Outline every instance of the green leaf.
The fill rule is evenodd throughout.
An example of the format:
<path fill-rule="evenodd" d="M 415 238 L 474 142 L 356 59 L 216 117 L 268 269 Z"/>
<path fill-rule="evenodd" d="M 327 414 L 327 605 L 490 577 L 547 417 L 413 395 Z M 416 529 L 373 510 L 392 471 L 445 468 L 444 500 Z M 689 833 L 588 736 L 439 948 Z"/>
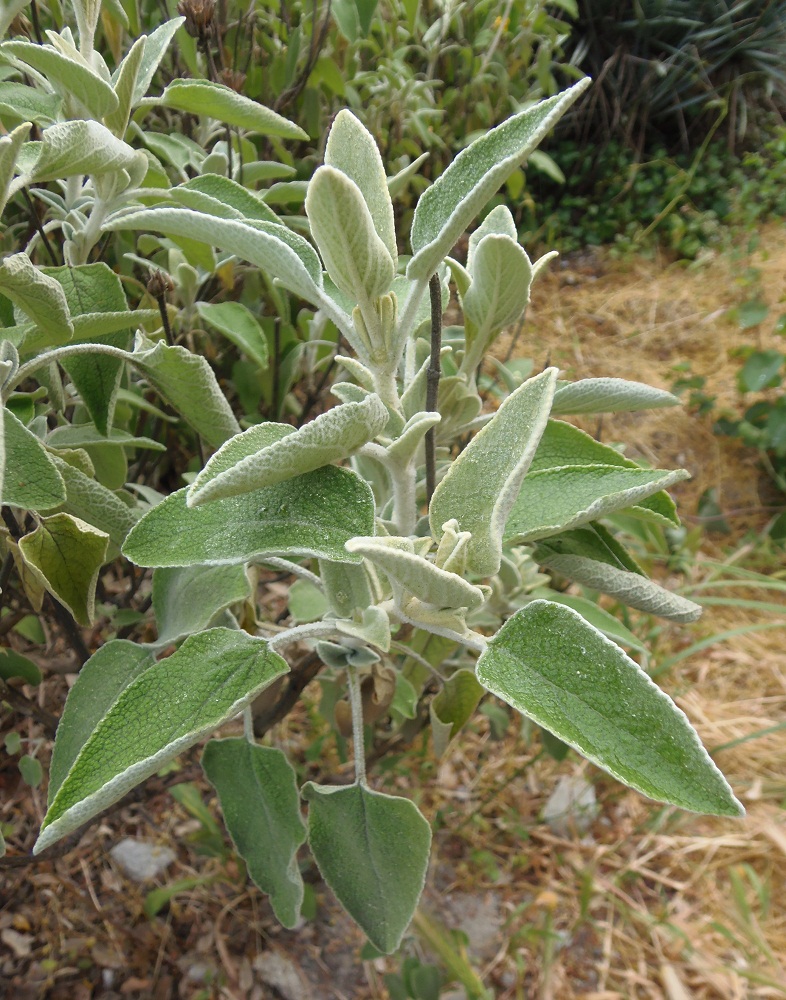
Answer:
<path fill-rule="evenodd" d="M 560 383 L 555 393 L 552 413 L 571 415 L 616 412 L 630 412 L 679 405 L 679 399 L 671 393 L 645 384 L 616 378 L 582 379 L 572 383 Z"/>
<path fill-rule="evenodd" d="M 516 241 L 505 235 L 488 235 L 481 240 L 476 250 L 471 271 L 472 282 L 462 301 L 465 315 L 478 329 L 484 342 L 489 332 L 498 330 L 518 320 L 528 303 L 532 273 L 532 267 L 528 256 Z"/>
<path fill-rule="evenodd" d="M 158 106 L 163 106 L 191 113 L 200 116 L 209 116 L 221 122 L 261 134 L 299 140 L 307 140 L 309 135 L 299 127 L 268 108 L 238 93 L 226 86 L 203 79 L 177 79 L 168 85 L 160 97 L 150 99 Z"/>
<path fill-rule="evenodd" d="M 375 231 L 386 247 L 395 267 L 398 256 L 393 207 L 381 155 L 372 135 L 359 120 L 348 109 L 342 109 L 336 116 L 331 127 L 325 148 L 324 163 L 341 171 L 357 185 L 369 210 Z"/>
<path fill-rule="evenodd" d="M 764 351 L 757 351 L 750 355 L 740 371 L 737 378 L 738 386 L 741 392 L 757 392 L 769 387 L 777 387 L 781 382 L 780 372 L 786 356 L 777 350 L 766 350 Z"/>
<path fill-rule="evenodd" d="M 119 103 L 113 89 L 100 75 L 89 68 L 87 64 L 68 57 L 50 45 L 40 45 L 33 42 L 14 40 L 0 43 L 0 58 L 9 58 L 31 67 L 41 73 L 49 83 L 55 85 L 60 93 L 76 100 L 86 108 L 90 114 L 99 120 L 116 109 Z"/>
<path fill-rule="evenodd" d="M 478 678 L 485 687 L 620 780 L 653 799 L 705 814 L 736 816 L 745 813 L 725 779 L 705 751 L 686 716 L 632 659 L 571 609 L 545 601 L 535 601 L 516 613 L 489 642 L 477 665 Z"/>
<path fill-rule="evenodd" d="M 149 348 L 144 342 L 141 349 L 137 349 L 127 357 L 150 383 L 211 446 L 218 447 L 239 431 L 239 426 L 208 362 L 201 356 L 193 354 L 184 347 L 168 345 L 161 341 Z"/>
<path fill-rule="evenodd" d="M 328 273 L 341 292 L 363 305 L 389 292 L 395 274 L 396 264 L 386 244 L 376 232 L 371 213 L 357 184 L 341 171 L 330 166 L 321 166 L 316 172 L 309 183 L 305 206 L 311 229 Z"/>
<path fill-rule="evenodd" d="M 25 253 L 18 253 L 4 258 L 0 264 L 0 291 L 6 296 L 37 325 L 44 328 L 48 335 L 47 346 L 61 344 L 70 340 L 74 332 L 65 295 L 60 284 L 34 266 Z"/>
<path fill-rule="evenodd" d="M 49 448 L 60 449 L 75 449 L 98 445 L 108 446 L 113 445 L 121 448 L 132 447 L 157 451 L 165 451 L 165 445 L 146 437 L 136 437 L 128 431 L 113 429 L 106 434 L 102 434 L 91 424 L 73 424 L 56 428 L 47 435 L 46 443 Z"/>
<path fill-rule="evenodd" d="M 291 619 L 296 623 L 305 623 L 320 620 L 330 608 L 330 604 L 323 590 L 304 579 L 297 579 L 289 589 L 288 598 L 288 608 Z"/>
<path fill-rule="evenodd" d="M 126 640 L 114 639 L 101 646 L 83 665 L 68 695 L 57 729 L 49 771 L 48 806 L 52 802 L 83 747 L 99 723 L 125 689 L 155 662 L 151 648 Z"/>
<path fill-rule="evenodd" d="M 139 515 L 138 511 L 130 507 L 113 492 L 53 454 L 52 459 L 65 484 L 66 495 L 62 510 L 108 534 L 112 543 L 119 548 L 138 519 Z"/>
<path fill-rule="evenodd" d="M 47 126 L 57 121 L 62 103 L 62 97 L 56 94 L 45 92 L 17 82 L 3 81 L 0 85 L 0 111 L 5 121 L 6 117 L 24 122 L 34 123 L 40 126 Z"/>
<path fill-rule="evenodd" d="M 568 465 L 604 465 L 635 469 L 641 467 L 613 448 L 602 444 L 581 430 L 563 421 L 549 420 L 530 468 L 531 472 Z M 670 526 L 680 524 L 674 502 L 666 492 L 659 492 L 641 501 L 627 513 Z"/>
<path fill-rule="evenodd" d="M 118 696 L 82 747 L 48 808 L 34 852 L 40 852 L 118 800 L 170 760 L 233 717 L 288 668 L 284 660 L 269 649 L 267 642 L 236 630 L 217 628 L 189 637 L 177 651 L 143 672 Z"/>
<path fill-rule="evenodd" d="M 237 302 L 227 302 L 212 304 L 198 302 L 197 311 L 202 320 L 221 332 L 225 336 L 262 370 L 268 368 L 268 347 L 265 335 L 256 317 L 247 307 Z"/>
<path fill-rule="evenodd" d="M 5 461 L 2 483 L 2 502 L 28 510 L 43 511 L 55 508 L 66 499 L 66 491 L 63 479 L 43 444 L 11 411 L 3 409 L 3 429 Z"/>
<path fill-rule="evenodd" d="M 238 495 L 272 485 L 346 458 L 376 436 L 388 422 L 388 411 L 377 395 L 371 394 L 363 402 L 342 404 L 325 412 L 295 431 L 269 443 L 269 425 L 256 425 L 230 441 L 213 456 L 188 489 L 188 506 L 196 506 L 216 500 Z"/>
<path fill-rule="evenodd" d="M 158 627 L 158 644 L 169 644 L 180 638 L 206 629 L 219 613 L 232 605 L 248 599 L 251 593 L 251 586 L 244 565 L 210 566 L 197 566 L 156 569 L 153 575 L 152 604 Z"/>
<path fill-rule="evenodd" d="M 450 740 L 456 736 L 473 715 L 484 693 L 473 670 L 461 669 L 453 673 L 430 703 L 430 713 L 433 727 L 434 749 L 435 754 L 438 758 L 444 753 Z M 440 724 L 434 726 L 434 719 Z"/>
<path fill-rule="evenodd" d="M 397 949 L 415 911 L 424 885 L 430 850 L 431 834 L 429 825 L 412 801 L 382 794 L 361 786 L 318 786 L 310 782 L 302 788 L 302 795 L 309 803 L 309 843 L 322 876 L 341 904 L 358 924 L 375 947 L 386 955 Z"/>
<path fill-rule="evenodd" d="M 279 220 L 268 206 L 245 187 L 229 178 L 214 174 L 202 174 L 168 191 L 169 196 L 187 207 L 203 212 L 225 218 L 235 218 L 247 221 L 254 220 L 280 224 Z M 247 170 L 244 164 L 244 177 Z"/>
<path fill-rule="evenodd" d="M 39 761 L 35 758 L 29 755 L 25 755 L 20 758 L 18 765 L 21 776 L 27 785 L 32 788 L 38 787 L 43 779 L 43 770 Z"/>
<path fill-rule="evenodd" d="M 335 562 L 321 560 L 319 564 L 319 575 L 324 587 L 324 592 L 332 610 L 341 618 L 351 618 L 356 609 L 364 610 L 375 603 L 365 566 L 344 562 Z"/>
<path fill-rule="evenodd" d="M 490 576 L 496 573 L 500 564 L 504 526 L 536 450 L 547 421 L 558 370 L 550 368 L 523 384 L 507 397 L 489 422 L 459 455 L 435 490 L 429 509 L 429 520 L 433 537 L 440 539 L 443 525 L 452 518 L 458 519 L 460 530 L 473 533 L 468 547 L 467 570 L 482 576 Z"/>
<path fill-rule="evenodd" d="M 630 506 L 659 491 L 689 477 L 685 470 L 674 471 L 635 469 L 596 465 L 582 466 L 570 465 L 529 473 L 511 510 L 504 532 L 505 541 L 520 543 L 546 537 L 576 527 Z"/>
<path fill-rule="evenodd" d="M 559 593 L 549 596 L 549 600 L 556 603 L 563 604 L 577 612 L 589 623 L 617 643 L 645 653 L 648 651 L 646 645 L 618 619 L 589 599 L 571 594 Z"/>
<path fill-rule="evenodd" d="M 14 678 L 20 678 L 28 684 L 35 685 L 40 684 L 42 677 L 40 669 L 34 662 L 9 648 L 1 648 L 0 653 L 0 678 L 7 680 Z"/>
<path fill-rule="evenodd" d="M 119 277 L 104 263 L 42 269 L 46 275 L 55 279 L 62 286 L 77 333 L 76 317 L 87 321 L 78 332 L 83 337 L 89 326 L 95 327 L 94 320 L 104 313 L 127 316 L 127 326 L 104 336 L 94 336 L 95 342 L 123 349 L 130 347 L 131 326 L 135 321 L 134 315 L 130 313 Z M 112 421 L 116 396 L 124 368 L 124 361 L 102 354 L 86 352 L 63 361 L 62 367 L 67 372 L 100 433 L 106 435 Z M 31 345 L 29 337 L 25 344 L 26 349 Z"/>
<path fill-rule="evenodd" d="M 306 829 L 301 814 L 294 770 L 281 750 L 249 743 L 246 739 L 210 740 L 202 755 L 202 766 L 208 779 L 217 791 L 225 822 L 235 847 L 246 863 L 250 877 L 261 890 L 270 895 L 271 904 L 278 919 L 287 928 L 294 928 L 298 923 L 304 890 L 297 859 L 297 851 L 306 838 Z"/>
<path fill-rule="evenodd" d="M 36 529 L 19 540 L 19 548 L 28 566 L 46 589 L 70 612 L 79 624 L 86 626 L 93 621 L 97 576 L 106 556 L 109 538 L 106 533 L 68 514 L 62 513 L 42 518 Z"/>
<path fill-rule="evenodd" d="M 42 142 L 29 145 L 39 150 L 37 157 L 25 170 L 17 184 L 39 184 L 81 174 L 96 176 L 116 173 L 121 170 L 131 170 L 136 162 L 137 152 L 97 121 L 74 120 L 53 125 L 42 131 Z"/>
<path fill-rule="evenodd" d="M 374 523 L 374 503 L 370 487 L 351 471 L 326 467 L 274 486 L 192 509 L 186 505 L 186 489 L 177 491 L 144 516 L 132 530 L 122 550 L 131 561 L 144 566 L 188 566 L 198 564 L 219 565 L 247 562 L 263 555 L 308 556 L 338 561 L 362 561 L 346 552 L 343 544 L 355 535 L 372 533 Z"/>
<path fill-rule="evenodd" d="M 316 252 L 306 240 L 281 226 L 263 222 L 245 223 L 232 219 L 223 219 L 182 208 L 157 207 L 149 209 L 129 212 L 113 218 L 104 228 L 109 230 L 134 229 L 162 232 L 167 235 L 188 238 L 207 243 L 259 267 L 271 277 L 280 280 L 284 286 L 315 305 L 322 302 L 322 267 Z"/>
<path fill-rule="evenodd" d="M 25 122 L 8 134 L 0 137 L 0 213 L 5 207 L 8 195 L 9 186 L 13 177 L 18 154 L 30 131 L 31 125 Z M 0 84 L 0 115 L 5 108 L 2 101 L 4 87 L 22 85 Z M 21 88 L 26 90 L 31 88 Z"/>
<path fill-rule="evenodd" d="M 134 108 L 145 96 L 150 86 L 153 77 L 177 30 L 185 21 L 185 17 L 180 16 L 165 22 L 147 36 L 142 61 L 136 78 L 132 102 Z"/>
<path fill-rule="evenodd" d="M 115 93 L 118 99 L 118 108 L 105 116 L 104 123 L 117 137 L 122 139 L 127 129 L 133 102 L 134 92 L 144 56 L 147 40 L 146 36 L 140 36 L 136 41 L 123 59 L 113 80 Z"/>
<path fill-rule="evenodd" d="M 485 204 L 519 166 L 591 82 L 585 78 L 563 93 L 554 96 L 516 115 L 478 139 L 460 153 L 445 171 L 420 198 L 414 214 L 411 233 L 411 243 L 414 254 L 408 266 L 407 275 L 410 279 L 428 280 Z"/>

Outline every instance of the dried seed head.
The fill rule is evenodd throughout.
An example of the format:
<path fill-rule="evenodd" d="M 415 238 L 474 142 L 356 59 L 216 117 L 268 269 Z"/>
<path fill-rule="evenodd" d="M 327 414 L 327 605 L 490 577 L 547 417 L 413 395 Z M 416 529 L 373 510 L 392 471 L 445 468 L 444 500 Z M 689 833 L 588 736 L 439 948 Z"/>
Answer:
<path fill-rule="evenodd" d="M 152 274 L 147 283 L 147 290 L 154 298 L 159 299 L 174 290 L 175 286 L 171 276 L 160 270 L 155 270 Z"/>
<path fill-rule="evenodd" d="M 177 13 L 186 18 L 184 27 L 191 37 L 202 39 L 206 38 L 212 29 L 216 3 L 215 0 L 179 0 L 177 7 Z"/>

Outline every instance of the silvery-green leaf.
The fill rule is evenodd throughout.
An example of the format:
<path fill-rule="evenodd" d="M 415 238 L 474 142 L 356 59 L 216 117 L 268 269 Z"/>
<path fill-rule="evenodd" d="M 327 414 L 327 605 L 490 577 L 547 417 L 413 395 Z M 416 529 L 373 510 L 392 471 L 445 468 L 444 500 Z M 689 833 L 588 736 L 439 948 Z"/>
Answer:
<path fill-rule="evenodd" d="M 468 243 L 467 262 L 466 266 L 468 271 L 472 270 L 473 261 L 479 242 L 487 235 L 507 236 L 516 243 L 518 243 L 518 232 L 512 214 L 506 205 L 499 205 L 491 210 L 478 228 L 470 235 Z"/>
<path fill-rule="evenodd" d="M 221 332 L 225 336 L 262 370 L 268 367 L 268 347 L 266 338 L 258 320 L 248 308 L 239 302 L 229 301 L 215 304 L 202 302 L 197 302 L 197 311 L 202 320 Z"/>
<path fill-rule="evenodd" d="M 246 863 L 249 875 L 257 886 L 269 895 L 274 912 L 284 926 L 291 929 L 297 925 L 304 893 L 303 883 L 297 860 L 297 851 L 306 838 L 306 828 L 301 816 L 295 772 L 282 751 L 276 748 L 252 744 L 243 739 L 210 740 L 203 753 L 202 766 L 208 779 L 216 789 L 226 825 L 236 849 Z"/>
<path fill-rule="evenodd" d="M 356 609 L 364 610 L 375 602 L 365 566 L 346 562 L 336 562 L 320 559 L 319 568 L 319 575 L 323 585 L 325 595 L 333 611 L 343 618 L 350 618 Z"/>
<path fill-rule="evenodd" d="M 433 726 L 435 756 L 440 757 L 444 753 L 449 741 L 455 737 L 474 713 L 484 693 L 473 670 L 461 669 L 453 673 L 430 703 L 430 714 L 432 721 L 442 725 Z"/>
<path fill-rule="evenodd" d="M 13 21 L 26 5 L 26 0 L 5 0 L 0 11 L 0 37 L 4 36 Z"/>
<path fill-rule="evenodd" d="M 306 579 L 298 579 L 289 587 L 288 600 L 288 608 L 290 620 L 297 624 L 318 621 L 330 610 L 330 605 L 323 589 Z"/>
<path fill-rule="evenodd" d="M 249 222 L 256 220 L 280 225 L 280 220 L 266 204 L 241 185 L 227 177 L 209 173 L 201 175 L 173 188 L 168 192 L 169 196 L 184 206 L 205 214 Z"/>
<path fill-rule="evenodd" d="M 193 354 L 184 347 L 168 345 L 159 341 L 155 346 L 136 350 L 128 356 L 129 360 L 145 377 L 148 382 L 158 391 L 209 444 L 218 447 L 239 431 L 239 426 L 208 362 L 199 355 Z"/>
<path fill-rule="evenodd" d="M 546 601 L 534 601 L 509 619 L 489 644 L 477 663 L 478 678 L 485 687 L 621 781 L 652 798 L 698 812 L 734 816 L 745 812 L 704 748 L 686 716 L 623 651 L 569 608 Z"/>
<path fill-rule="evenodd" d="M 570 465 L 529 472 L 508 517 L 504 534 L 505 540 L 518 543 L 539 539 L 589 522 L 630 506 L 655 493 L 689 477 L 685 470 L 668 471 L 623 468 L 618 466 L 591 465 L 587 466 Z"/>
<path fill-rule="evenodd" d="M 551 368 L 524 383 L 505 400 L 489 422 L 459 455 L 435 490 L 429 509 L 429 519 L 433 537 L 439 539 L 443 524 L 454 518 L 458 521 L 459 529 L 473 533 L 468 549 L 467 569 L 482 576 L 490 576 L 497 572 L 500 564 L 504 528 L 546 424 L 553 394 L 557 371 Z"/>
<path fill-rule="evenodd" d="M 375 508 L 370 487 L 351 471 L 328 466 L 276 485 L 195 508 L 186 506 L 186 488 L 173 493 L 141 519 L 128 536 L 122 551 L 131 561 L 144 566 L 189 566 L 197 564 L 219 565 L 246 562 L 265 555 L 302 556 L 357 562 L 362 560 L 345 552 L 344 544 L 350 537 L 373 532 Z"/>
<path fill-rule="evenodd" d="M 565 531 L 539 543 L 536 548 L 537 556 L 550 554 L 579 556 L 596 561 L 646 577 L 646 574 L 616 537 L 599 522 L 595 522 L 576 529 Z"/>
<path fill-rule="evenodd" d="M 188 499 L 190 507 L 256 490 L 308 472 L 347 457 L 378 434 L 388 422 L 388 412 L 378 396 L 371 394 L 363 402 L 343 404 L 327 411 L 297 430 L 267 445 L 261 445 L 260 432 L 255 426 L 229 442 L 213 456 L 189 488 Z"/>
<path fill-rule="evenodd" d="M 114 639 L 101 646 L 83 665 L 69 693 L 57 729 L 49 771 L 49 783 L 47 803 L 51 805 L 58 791 L 85 743 L 119 696 L 135 679 L 155 663 L 153 653 L 149 648 L 130 641 Z"/>
<path fill-rule="evenodd" d="M 132 102 L 134 108 L 144 98 L 151 83 L 153 77 L 177 30 L 185 21 L 185 17 L 175 17 L 161 25 L 147 36 L 142 61 L 136 79 Z"/>
<path fill-rule="evenodd" d="M 470 269 L 472 282 L 462 301 L 465 316 L 480 330 L 484 341 L 490 331 L 496 331 L 518 320 L 528 304 L 532 271 L 531 263 L 526 253 L 515 240 L 506 235 L 488 234 L 478 243 Z"/>
<path fill-rule="evenodd" d="M 420 198 L 413 218 L 411 240 L 414 255 L 408 266 L 407 277 L 426 281 L 434 272 L 481 209 L 587 87 L 591 81 L 584 79 L 561 94 L 556 95 L 516 115 L 478 139 L 460 153 L 445 171 Z"/>
<path fill-rule="evenodd" d="M 577 612 L 591 625 L 596 628 L 618 644 L 646 653 L 647 649 L 646 645 L 617 618 L 602 608 L 595 602 L 583 597 L 568 593 L 558 593 L 550 596 L 549 600 L 556 603 L 563 604 Z"/>
<path fill-rule="evenodd" d="M 41 518 L 36 529 L 19 540 L 19 548 L 27 565 L 45 588 L 70 611 L 76 621 L 85 626 L 91 624 L 94 615 L 95 591 L 98 573 L 105 560 L 109 539 L 106 533 L 68 514 L 61 513 Z"/>
<path fill-rule="evenodd" d="M 645 384 L 616 378 L 581 379 L 577 382 L 560 384 L 555 393 L 552 412 L 556 414 L 588 414 L 612 412 L 628 412 L 679 405 L 679 399 L 671 393 Z"/>
<path fill-rule="evenodd" d="M 63 98 L 56 94 L 48 93 L 20 83 L 7 80 L 0 82 L 0 114 L 11 121 L 18 120 L 24 123 L 34 123 L 43 127 L 53 124 L 58 118 Z"/>
<path fill-rule="evenodd" d="M 117 108 L 105 116 L 104 123 L 116 136 L 122 139 L 126 132 L 133 103 L 134 92 L 143 62 L 147 40 L 147 36 L 141 36 L 135 42 L 121 63 L 113 83 L 118 102 Z"/>
<path fill-rule="evenodd" d="M 2 477 L 2 503 L 19 507 L 26 510 L 43 511 L 55 508 L 66 499 L 66 491 L 63 479 L 53 459 L 48 454 L 41 440 L 34 434 L 10 411 L 3 408 L 4 473 Z"/>
<path fill-rule="evenodd" d="M 310 782 L 302 788 L 302 795 L 309 802 L 308 833 L 310 846 L 321 874 L 341 904 L 361 928 L 375 947 L 387 955 L 397 949 L 415 911 L 424 885 L 430 851 L 431 833 L 429 825 L 412 801 L 382 794 L 361 786 L 318 786 Z"/>
<path fill-rule="evenodd" d="M 531 471 L 570 465 L 610 465 L 633 469 L 641 467 L 614 448 L 604 445 L 579 429 L 563 421 L 549 420 L 532 463 Z M 649 519 L 668 526 L 680 524 L 674 502 L 666 492 L 661 491 L 641 501 L 627 512 L 638 517 Z"/>
<path fill-rule="evenodd" d="M 318 168 L 309 184 L 305 205 L 312 232 L 330 277 L 344 294 L 361 303 L 378 298 L 389 291 L 395 274 L 395 263 L 385 243 L 375 231 L 374 222 L 359 187 L 341 171 L 329 166 Z"/>
<path fill-rule="evenodd" d="M 429 153 L 423 153 L 392 176 L 387 178 L 387 184 L 389 193 L 392 198 L 396 198 L 401 192 L 405 190 L 411 180 L 417 173 L 420 167 L 428 158 Z"/>
<path fill-rule="evenodd" d="M 0 291 L 7 297 L 38 326 L 44 327 L 49 333 L 49 345 L 58 345 L 71 340 L 73 329 L 66 298 L 61 285 L 33 265 L 26 253 L 18 253 L 4 258 L 0 264 Z"/>
<path fill-rule="evenodd" d="M 137 229 L 160 232 L 171 236 L 188 238 L 207 243 L 258 266 L 273 278 L 277 278 L 288 289 L 314 304 L 321 304 L 322 268 L 316 253 L 307 241 L 281 226 L 262 222 L 252 225 L 235 220 L 204 216 L 198 212 L 181 208 L 158 207 L 149 209 L 134 211 L 113 218 L 105 227 L 110 230 Z"/>
<path fill-rule="evenodd" d="M 189 637 L 177 651 L 143 672 L 118 696 L 80 750 L 48 808 L 34 852 L 40 852 L 112 804 L 168 762 L 245 708 L 262 690 L 289 669 L 283 659 L 269 649 L 266 641 L 236 630 L 217 628 Z"/>
<path fill-rule="evenodd" d="M 132 447 L 157 451 L 165 451 L 165 445 L 152 439 L 144 437 L 136 437 L 130 432 L 112 428 L 107 434 L 102 434 L 91 424 L 74 424 L 57 427 L 46 436 L 46 443 L 49 448 L 60 449 L 71 449 L 82 448 L 98 445 L 112 445 L 123 448 Z"/>
<path fill-rule="evenodd" d="M 602 592 L 633 608 L 680 623 L 689 623 L 697 620 L 702 612 L 701 606 L 667 590 L 637 573 L 578 555 L 552 553 L 548 548 L 539 546 L 536 552 L 537 561 L 580 584 Z"/>
<path fill-rule="evenodd" d="M 85 174 L 96 176 L 116 173 L 121 170 L 134 170 L 136 163 L 136 151 L 97 121 L 74 120 L 53 125 L 43 130 L 41 142 L 33 147 L 39 150 L 37 158 L 27 166 L 22 177 L 18 178 L 14 186 L 57 180 L 64 177 Z"/>
<path fill-rule="evenodd" d="M 39 72 L 65 96 L 72 97 L 82 104 L 98 121 L 117 108 L 118 100 L 110 84 L 84 63 L 68 57 L 50 45 L 40 45 L 29 41 L 13 40 L 0 43 L 0 58 L 9 58 L 31 67 Z"/>
<path fill-rule="evenodd" d="M 422 556 L 394 545 L 390 538 L 368 538 L 358 537 L 346 542 L 347 552 L 361 555 L 377 566 L 392 580 L 421 600 L 438 608 L 463 608 L 474 609 L 481 606 L 485 599 L 484 591 L 454 573 L 443 570 Z"/>
<path fill-rule="evenodd" d="M 408 420 L 400 434 L 387 449 L 390 460 L 403 466 L 411 460 L 429 429 L 439 424 L 442 419 L 440 413 L 424 411 L 416 414 Z"/>
<path fill-rule="evenodd" d="M 61 508 L 65 512 L 90 524 L 108 534 L 112 543 L 119 548 L 138 519 L 138 511 L 128 506 L 113 492 L 57 456 L 52 454 L 52 459 L 65 484 L 66 496 Z"/>
<path fill-rule="evenodd" d="M 308 134 L 299 127 L 268 108 L 224 85 L 201 79 L 177 79 L 168 85 L 160 97 L 152 99 L 156 106 L 162 106 L 199 115 L 209 116 L 221 122 L 260 134 L 300 140 L 308 139 Z"/>
<path fill-rule="evenodd" d="M 72 4 L 77 24 L 81 52 L 92 50 L 95 33 L 102 5 L 102 0 L 73 0 Z"/>
<path fill-rule="evenodd" d="M 169 644 L 183 637 L 203 630 L 209 627 L 219 613 L 232 605 L 247 600 L 252 590 L 244 565 L 208 566 L 197 566 L 170 568 L 158 568 L 153 572 L 152 595 L 152 605 L 158 627 L 158 644 Z"/>
<path fill-rule="evenodd" d="M 367 205 L 377 234 L 385 245 L 395 265 L 398 257 L 393 208 L 380 152 L 372 135 L 358 119 L 347 109 L 342 109 L 335 118 L 329 133 L 324 156 L 324 163 L 345 173 L 357 185 Z"/>
<path fill-rule="evenodd" d="M 14 170 L 18 154 L 30 131 L 31 125 L 25 122 L 0 139 L 0 213 L 5 207 L 9 185 L 14 175 Z M 2 111 L 2 85 L 0 85 L 0 114 Z"/>

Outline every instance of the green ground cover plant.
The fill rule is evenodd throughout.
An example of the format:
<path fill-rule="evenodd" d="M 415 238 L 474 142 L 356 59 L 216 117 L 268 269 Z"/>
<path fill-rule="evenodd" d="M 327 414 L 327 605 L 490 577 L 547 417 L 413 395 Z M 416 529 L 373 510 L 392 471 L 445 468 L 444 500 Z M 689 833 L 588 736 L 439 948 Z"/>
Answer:
<path fill-rule="evenodd" d="M 49 771 L 46 812 L 35 849 L 38 854 L 74 832 L 187 749 L 208 739 L 201 759 L 233 843 L 284 926 L 296 926 L 304 896 L 301 862 L 305 843 L 327 884 L 379 952 L 396 950 L 418 904 L 429 860 L 431 829 L 413 800 L 376 791 L 365 762 L 377 728 L 429 724 L 436 754 L 442 755 L 489 692 L 628 785 L 655 799 L 702 813 L 736 816 L 743 810 L 684 714 L 624 650 L 641 648 L 635 636 L 593 602 L 546 587 L 538 567 L 679 623 L 695 620 L 701 607 L 651 582 L 605 519 L 619 512 L 664 527 L 680 523 L 667 489 L 688 474 L 640 466 L 558 418 L 674 405 L 673 395 L 623 378 L 561 381 L 554 367 L 524 378 L 514 366 L 499 366 L 503 397 L 497 409 L 483 408 L 477 369 L 496 337 L 526 310 L 531 284 L 553 255 L 532 262 L 520 245 L 511 211 L 499 204 L 471 234 L 464 263 L 450 256 L 458 241 L 589 84 L 587 80 L 518 112 L 472 141 L 419 197 L 407 235 L 396 233 L 391 179 L 373 136 L 348 109 L 331 124 L 321 163 L 305 186 L 305 216 L 282 217 L 246 184 L 272 161 L 244 157 L 244 173 L 235 177 L 225 128 L 255 151 L 250 135 L 283 144 L 305 138 L 286 118 L 214 80 L 176 78 L 151 98 L 147 92 L 182 19 L 140 36 L 112 73 L 94 46 L 100 3 L 75 3 L 76 30 L 48 31 L 46 43 L 0 42 L 7 102 L 31 114 L 0 140 L 0 195 L 17 230 L 20 200 L 35 199 L 44 209 L 25 244 L 1 261 L 3 584 L 16 610 L 50 608 L 77 646 L 98 615 L 97 591 L 107 596 L 125 575 L 127 620 L 87 659 L 61 713 Z M 185 322 L 198 317 L 231 340 L 264 375 L 269 343 L 253 312 L 241 302 L 206 303 L 198 294 L 206 279 L 242 266 L 259 282 L 301 304 L 307 359 L 318 366 L 326 343 L 342 373 L 329 387 L 338 404 L 294 426 L 280 419 L 250 420 L 239 388 L 223 387 Z M 318 673 L 327 693 L 320 710 L 352 744 L 356 779 L 350 784 L 299 783 L 291 760 L 265 736 Z M 163 250 L 172 265 L 145 292 L 159 308 L 132 307 L 118 272 L 99 257 L 111 242 L 137 262 Z M 170 445 L 195 457 L 180 489 L 146 483 L 140 454 L 163 449 L 162 430 Z M 144 131 L 145 115 L 163 108 L 195 116 L 193 139 Z M 286 616 L 271 615 L 265 569 L 293 578 Z M 133 600 L 150 570 L 153 637 L 135 642 L 133 626 L 146 606 Z M 35 681 L 29 660 L 9 654 L 1 676 Z M 441 325 L 452 290 L 460 302 L 463 324 Z M 165 299 L 170 281 L 184 307 L 173 327 Z M 244 737 L 211 736 L 242 713 Z M 139 434 L 142 413 L 155 417 L 150 436 Z M 158 154 L 182 174 L 172 184 Z M 48 245 L 57 263 L 40 263 Z"/>

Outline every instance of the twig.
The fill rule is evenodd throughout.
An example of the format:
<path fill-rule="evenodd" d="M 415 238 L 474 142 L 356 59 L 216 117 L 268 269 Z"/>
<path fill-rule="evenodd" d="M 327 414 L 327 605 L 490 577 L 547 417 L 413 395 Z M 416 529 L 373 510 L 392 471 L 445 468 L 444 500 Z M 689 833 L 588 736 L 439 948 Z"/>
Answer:
<path fill-rule="evenodd" d="M 436 273 L 430 278 L 429 285 L 431 304 L 431 353 L 427 376 L 426 411 L 437 411 L 438 394 L 441 371 L 440 359 L 442 332 L 442 307 L 440 276 Z M 430 504 L 436 485 L 436 436 L 435 427 L 430 427 L 425 436 L 426 490 L 427 505 Z"/>
<path fill-rule="evenodd" d="M 274 725 L 286 717 L 297 702 L 302 692 L 312 680 L 316 678 L 322 667 L 322 660 L 314 651 L 304 657 L 286 676 L 286 681 L 277 701 L 270 707 L 254 717 L 253 724 L 254 734 L 258 737 L 262 736 Z"/>
<path fill-rule="evenodd" d="M 71 615 L 58 601 L 48 594 L 48 598 L 52 614 L 64 633 L 67 640 L 78 660 L 80 667 L 90 658 L 91 654 L 86 644 L 80 628 Z"/>
<path fill-rule="evenodd" d="M 33 701 L 7 683 L 4 679 L 0 678 L 0 689 L 2 700 L 8 703 L 14 711 L 33 717 L 45 727 L 48 736 L 53 736 L 57 727 L 58 720 L 55 716 L 39 706 Z"/>
<path fill-rule="evenodd" d="M 43 228 L 35 205 L 26 187 L 22 187 L 21 192 L 26 202 L 30 212 L 30 221 L 38 234 L 47 252 L 53 266 L 58 266 L 58 262 L 51 244 L 46 233 Z M 32 10 L 36 9 L 35 3 L 32 3 Z"/>

